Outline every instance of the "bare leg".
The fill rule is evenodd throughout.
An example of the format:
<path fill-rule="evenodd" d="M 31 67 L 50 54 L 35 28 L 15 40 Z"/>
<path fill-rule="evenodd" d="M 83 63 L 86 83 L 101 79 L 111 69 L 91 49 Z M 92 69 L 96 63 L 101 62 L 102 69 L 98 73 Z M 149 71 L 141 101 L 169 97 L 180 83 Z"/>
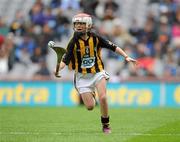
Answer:
<path fill-rule="evenodd" d="M 109 126 L 109 121 L 108 106 L 106 92 L 106 79 L 104 78 L 102 79 L 98 82 L 96 86 L 99 97 L 100 104 L 101 114 L 101 118 L 102 128 L 103 132 L 109 134 L 107 133 L 111 133 L 111 128 Z"/>
<path fill-rule="evenodd" d="M 101 113 L 102 117 L 106 117 L 104 118 L 108 117 L 108 106 L 106 94 L 106 79 L 104 78 L 100 80 L 96 85 L 97 90 L 99 98 L 100 104 Z"/>
<path fill-rule="evenodd" d="M 88 110 L 93 110 L 93 109 L 95 105 L 95 100 L 92 94 L 93 93 L 87 92 L 89 93 L 85 93 L 81 94 L 82 99 L 84 104 Z"/>

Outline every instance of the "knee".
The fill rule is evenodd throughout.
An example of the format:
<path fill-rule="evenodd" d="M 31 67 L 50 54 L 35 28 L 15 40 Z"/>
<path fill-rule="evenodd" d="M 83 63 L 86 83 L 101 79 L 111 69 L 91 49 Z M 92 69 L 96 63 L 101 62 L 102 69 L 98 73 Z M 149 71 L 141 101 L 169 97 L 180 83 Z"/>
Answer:
<path fill-rule="evenodd" d="M 102 94 L 103 95 L 100 95 L 99 99 L 102 103 L 103 102 L 107 100 L 106 94 Z"/>

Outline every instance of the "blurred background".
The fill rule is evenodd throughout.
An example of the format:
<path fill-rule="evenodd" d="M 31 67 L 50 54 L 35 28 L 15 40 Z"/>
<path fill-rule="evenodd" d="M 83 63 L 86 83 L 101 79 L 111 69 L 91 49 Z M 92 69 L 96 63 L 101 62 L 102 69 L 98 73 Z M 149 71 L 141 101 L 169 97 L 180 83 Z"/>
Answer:
<path fill-rule="evenodd" d="M 56 65 L 56 56 L 55 52 L 48 48 L 47 44 L 51 39 L 65 48 L 73 32 L 71 20 L 74 15 L 79 12 L 85 12 L 92 15 L 94 24 L 93 26 L 95 31 L 119 46 L 130 56 L 138 60 L 139 62 L 138 68 L 134 69 L 132 65 L 125 62 L 123 58 L 108 50 L 103 49 L 102 57 L 107 71 L 111 75 L 108 91 L 110 99 L 110 104 L 115 105 L 137 105 L 140 101 L 140 105 L 155 106 L 159 106 L 168 104 L 171 106 L 180 106 L 180 0 L 0 0 L 0 99 L 1 105 L 21 104 L 34 105 L 32 104 L 63 105 L 69 105 L 68 98 L 71 102 L 70 105 L 79 103 L 78 97 L 72 94 L 76 94 L 72 82 L 74 73 L 66 68 L 62 71 L 62 79 L 57 79 L 52 75 Z M 19 93 L 21 96 L 20 103 L 18 103 Z M 38 98 L 38 93 L 42 95 Z"/>

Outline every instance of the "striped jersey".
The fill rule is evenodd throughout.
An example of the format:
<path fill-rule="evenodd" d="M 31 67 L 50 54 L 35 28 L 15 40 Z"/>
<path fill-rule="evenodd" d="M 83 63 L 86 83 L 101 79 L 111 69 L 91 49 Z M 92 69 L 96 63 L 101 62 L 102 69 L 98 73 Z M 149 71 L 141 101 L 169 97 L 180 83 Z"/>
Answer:
<path fill-rule="evenodd" d="M 75 36 L 75 33 L 74 35 L 70 40 L 66 49 L 66 53 L 64 55 L 62 60 L 65 64 L 69 66 L 69 68 L 75 70 L 75 72 L 84 73 L 82 74 L 91 73 L 96 73 L 101 71 L 105 68 L 104 67 L 101 57 L 101 49 L 104 48 L 111 49 L 109 50 L 115 51 L 117 46 L 109 41 L 94 33 L 90 32 L 92 33 L 88 33 L 88 39 L 86 40 L 83 39 L 79 36 Z"/>

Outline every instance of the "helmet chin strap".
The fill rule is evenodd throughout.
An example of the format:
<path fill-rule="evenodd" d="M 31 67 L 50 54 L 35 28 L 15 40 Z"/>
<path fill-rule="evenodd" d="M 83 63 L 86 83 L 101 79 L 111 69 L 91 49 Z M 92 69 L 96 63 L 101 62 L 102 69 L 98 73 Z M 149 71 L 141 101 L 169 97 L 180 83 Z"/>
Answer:
<path fill-rule="evenodd" d="M 75 31 L 74 34 L 75 37 L 80 37 L 84 39 L 85 40 L 89 39 L 88 38 L 88 33 L 79 32 Z"/>
<path fill-rule="evenodd" d="M 85 36 L 86 33 L 76 31 L 74 32 L 75 36 L 81 37 L 79 36 Z"/>
<path fill-rule="evenodd" d="M 86 39 L 88 35 L 86 34 L 89 32 L 86 28 L 86 31 L 82 31 L 82 32 L 77 30 L 74 28 L 73 27 L 75 35 L 78 36 L 85 36 Z"/>

